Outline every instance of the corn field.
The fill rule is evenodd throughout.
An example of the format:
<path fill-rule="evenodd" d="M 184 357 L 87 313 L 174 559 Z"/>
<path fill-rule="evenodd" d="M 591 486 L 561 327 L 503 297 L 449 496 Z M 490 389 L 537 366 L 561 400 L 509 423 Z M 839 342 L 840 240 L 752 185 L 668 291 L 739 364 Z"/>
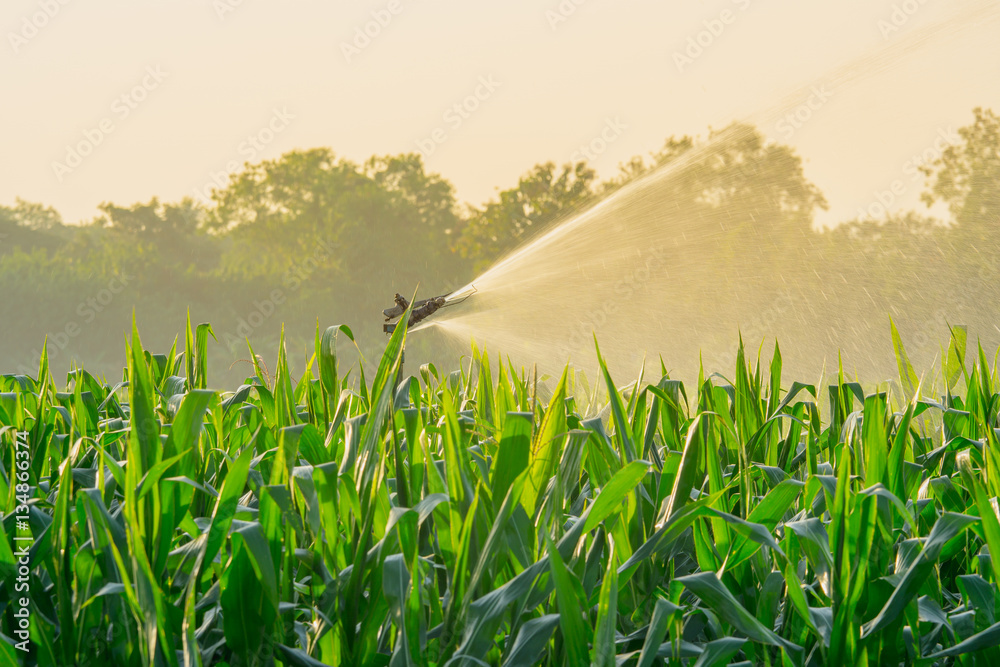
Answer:
<path fill-rule="evenodd" d="M 785 381 L 778 347 L 768 364 L 748 357 L 741 346 L 731 378 L 703 375 L 694 388 L 648 367 L 622 390 L 603 363 L 594 388 L 570 369 L 546 382 L 474 348 L 470 363 L 447 375 L 428 365 L 411 377 L 401 372 L 406 326 L 396 328 L 372 378 L 339 369 L 336 344 L 354 337 L 345 325 L 317 332 L 314 356 L 302 378 L 292 379 L 283 344 L 272 377 L 256 356 L 254 375 L 233 393 L 209 390 L 205 352 L 212 327 L 187 323 L 183 344 L 162 355 L 146 351 L 134 326 L 122 382 L 108 383 L 76 369 L 60 391 L 43 352 L 37 377 L 0 377 L 2 538 L 0 542 L 0 660 L 3 664 L 160 666 L 341 665 L 901 665 L 1000 664 L 999 562 L 1000 428 L 1000 380 L 996 362 L 956 328 L 938 367 L 921 380 L 893 329 L 900 372 L 898 383 L 865 386 L 837 372 L 824 385 Z"/>

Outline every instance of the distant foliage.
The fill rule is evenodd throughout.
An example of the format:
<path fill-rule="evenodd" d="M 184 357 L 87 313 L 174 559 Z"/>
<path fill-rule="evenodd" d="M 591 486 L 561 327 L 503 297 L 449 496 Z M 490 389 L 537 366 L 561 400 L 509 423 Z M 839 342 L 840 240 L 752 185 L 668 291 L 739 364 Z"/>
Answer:
<path fill-rule="evenodd" d="M 279 323 L 284 322 L 298 350 L 305 346 L 317 319 L 361 319 L 356 333 L 362 350 L 373 355 L 383 340 L 377 316 L 357 318 L 378 303 L 388 305 L 394 292 L 432 296 L 459 287 L 520 244 L 640 178 L 656 178 L 667 169 L 672 176 L 662 179 L 673 215 L 690 221 L 690 234 L 716 234 L 705 261 L 724 265 L 754 249 L 758 275 L 785 276 L 790 256 L 817 269 L 794 279 L 801 292 L 827 294 L 829 285 L 848 278 L 844 267 L 861 270 L 875 287 L 868 298 L 891 313 L 908 280 L 917 282 L 928 298 L 905 306 L 917 321 L 936 317 L 930 304 L 955 292 L 965 293 L 1000 276 L 1000 248 L 995 240 L 1000 218 L 1000 120 L 991 110 L 975 109 L 973 124 L 958 131 L 962 142 L 946 149 L 937 162 L 923 166 L 928 179 L 925 202 L 946 202 L 954 220 L 942 221 L 917 212 L 890 216 L 884 220 L 848 221 L 828 233 L 813 228 L 814 214 L 827 206 L 824 196 L 804 175 L 801 160 L 790 147 L 767 141 L 755 128 L 737 123 L 703 138 L 670 137 L 658 152 L 624 162 L 617 176 L 601 182 L 587 162 L 538 164 L 482 206 L 460 206 L 449 181 L 426 170 L 419 155 L 378 156 L 358 165 L 324 148 L 291 152 L 279 158 L 246 165 L 206 202 L 102 204 L 98 218 L 78 225 L 66 225 L 52 208 L 19 200 L 14 207 L 0 207 L 0 334 L 5 342 L 0 368 L 19 370 L 37 364 L 42 337 L 50 336 L 53 367 L 68 371 L 74 358 L 111 373 L 122 342 L 117 332 L 128 323 L 133 309 L 158 343 L 167 344 L 172 324 L 190 308 L 197 318 L 217 321 L 218 339 L 235 361 L 247 337 L 268 351 L 276 351 Z M 969 318 L 996 319 L 996 311 L 970 307 Z M 846 305 L 815 311 L 820 319 Z"/>
<path fill-rule="evenodd" d="M 1000 118 L 992 110 L 975 108 L 973 125 L 959 129 L 958 133 L 962 140 L 962 144 L 949 146 L 935 162 L 922 168 L 922 172 L 930 178 L 930 188 L 924 195 L 924 201 L 929 204 L 939 200 L 947 202 L 956 221 L 960 226 L 976 227 L 985 226 L 994 232 L 1000 224 L 1000 145 Z"/>
<path fill-rule="evenodd" d="M 483 269 L 493 260 L 512 250 L 530 235 L 541 231 L 562 219 L 591 201 L 594 196 L 592 186 L 597 174 L 582 161 L 557 168 L 553 163 L 538 165 L 519 179 L 517 187 L 500 192 L 498 198 L 489 202 L 481 209 L 471 209 L 455 244 L 461 255 L 474 259 L 477 269 Z"/>

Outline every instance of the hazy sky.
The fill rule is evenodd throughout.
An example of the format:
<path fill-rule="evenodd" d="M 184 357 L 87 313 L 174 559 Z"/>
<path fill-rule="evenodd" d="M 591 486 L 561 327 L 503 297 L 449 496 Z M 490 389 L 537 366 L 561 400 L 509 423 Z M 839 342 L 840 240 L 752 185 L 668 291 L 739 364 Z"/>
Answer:
<path fill-rule="evenodd" d="M 0 10 L 3 129 L 0 133 L 0 204 L 13 205 L 15 196 L 56 206 L 67 221 L 90 219 L 104 200 L 124 206 L 156 196 L 167 202 L 197 195 L 244 161 L 273 158 L 290 149 L 326 146 L 350 160 L 424 149 L 429 167 L 454 183 L 460 200 L 479 204 L 538 162 L 573 160 L 587 144 L 601 176 L 611 176 L 628 157 L 656 150 L 669 134 L 702 133 L 738 118 L 753 118 L 768 136 L 794 146 L 805 160 L 807 174 L 827 195 L 833 208 L 820 222 L 849 218 L 897 184 L 894 208 L 914 206 L 922 183 L 913 179 L 912 156 L 934 151 L 935 139 L 969 122 L 974 105 L 1000 110 L 1000 45 L 996 3 L 973 0 L 842 0 L 827 2 L 784 0 L 645 1 L 641 0 L 509 0 L 494 2 L 406 0 L 320 2 L 315 0 L 4 0 Z M 964 11 L 961 29 L 940 23 Z M 781 120 L 797 110 L 800 121 Z"/>

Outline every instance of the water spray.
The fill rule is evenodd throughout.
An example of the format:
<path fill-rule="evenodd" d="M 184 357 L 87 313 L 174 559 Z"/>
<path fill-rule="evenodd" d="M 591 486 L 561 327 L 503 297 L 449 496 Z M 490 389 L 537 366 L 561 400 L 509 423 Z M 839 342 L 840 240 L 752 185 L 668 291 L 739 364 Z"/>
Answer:
<path fill-rule="evenodd" d="M 469 306 L 438 313 L 442 303 L 411 322 L 417 330 L 433 326 L 450 339 L 494 350 L 521 363 L 539 362 L 554 372 L 566 363 L 596 373 L 593 336 L 601 338 L 601 354 L 611 368 L 630 373 L 658 356 L 670 373 L 696 378 L 703 365 L 709 372 L 732 369 L 738 340 L 746 340 L 751 348 L 780 339 L 785 369 L 809 378 L 841 363 L 848 369 L 890 377 L 896 369 L 892 348 L 885 336 L 889 314 L 905 335 L 917 341 L 910 355 L 922 366 L 940 351 L 931 341 L 948 339 L 947 323 L 970 322 L 980 300 L 1000 295 L 1000 289 L 985 281 L 971 282 L 941 306 L 942 317 L 911 314 L 900 304 L 927 298 L 922 291 L 940 279 L 915 273 L 891 291 L 862 263 L 841 263 L 827 253 L 826 238 L 810 227 L 813 212 L 822 208 L 800 184 L 811 185 L 794 150 L 786 152 L 767 134 L 816 83 L 845 92 L 865 81 L 889 74 L 900 62 L 936 44 L 938 48 L 987 23 L 1000 22 L 1000 6 L 993 0 L 974 0 L 945 19 L 888 42 L 779 97 L 762 109 L 734 116 L 740 120 L 711 133 L 706 141 L 622 185 L 600 200 L 533 235 L 475 278 L 477 296 Z M 453 302 L 469 288 L 445 296 L 445 303 Z M 985 330 L 986 322 L 977 322 L 973 330 Z"/>

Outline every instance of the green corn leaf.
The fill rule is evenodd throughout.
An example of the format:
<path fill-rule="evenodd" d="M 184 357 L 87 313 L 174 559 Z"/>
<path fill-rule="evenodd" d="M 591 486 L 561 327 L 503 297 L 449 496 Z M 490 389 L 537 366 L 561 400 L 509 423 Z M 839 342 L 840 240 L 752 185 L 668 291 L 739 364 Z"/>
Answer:
<path fill-rule="evenodd" d="M 555 629 L 560 623 L 560 614 L 549 614 L 538 618 L 531 619 L 522 625 L 503 663 L 503 667 L 532 667 L 540 663 L 544 651 Z"/>
<path fill-rule="evenodd" d="M 919 384 L 919 379 L 908 358 L 899 333 L 891 317 L 890 322 L 892 340 L 899 372 L 900 383 L 908 397 L 914 397 L 917 393 L 917 388 Z"/>
<path fill-rule="evenodd" d="M 868 637 L 896 619 L 920 588 L 933 569 L 946 543 L 960 534 L 978 519 L 965 515 L 945 512 L 937 521 L 923 545 L 923 549 L 903 575 L 889 599 L 876 617 L 866 624 L 863 629 L 863 636 Z"/>
<path fill-rule="evenodd" d="M 616 663 L 616 645 L 615 638 L 618 614 L 618 583 L 617 560 L 615 549 L 614 540 L 609 538 L 609 546 L 607 558 L 608 564 L 603 580 L 600 591 L 591 657 L 591 665 L 598 667 L 613 667 Z"/>
<path fill-rule="evenodd" d="M 632 461 L 616 473 L 603 488 L 594 503 L 591 509 L 584 526 L 584 532 L 589 532 L 619 509 L 622 502 L 646 476 L 652 464 L 645 461 Z"/>
<path fill-rule="evenodd" d="M 614 384 L 599 348 L 595 334 L 595 346 L 599 363 L 608 393 L 615 430 L 615 438 L 620 444 L 622 460 L 625 464 L 635 460 L 636 454 L 631 434 L 631 427 L 627 418 L 627 412 L 617 389 Z"/>
<path fill-rule="evenodd" d="M 802 651 L 800 647 L 780 637 L 764 626 L 744 608 L 712 571 L 677 578 L 677 580 L 696 595 L 724 621 L 749 638 L 761 643 L 778 647 L 783 649 L 793 656 L 799 656 Z"/>
<path fill-rule="evenodd" d="M 704 651 L 697 659 L 694 663 L 693 667 L 708 667 L 716 665 L 723 665 L 730 664 L 730 659 L 743 648 L 746 643 L 745 639 L 732 637 L 734 638 L 724 638 L 708 642 L 705 646 Z"/>
<path fill-rule="evenodd" d="M 497 510 L 513 483 L 529 465 L 531 449 L 532 414 L 528 413 L 519 413 L 513 412 L 507 414 L 498 446 L 497 458 L 492 470 L 492 492 L 493 502 Z"/>
<path fill-rule="evenodd" d="M 657 598 L 650 623 L 647 628 L 644 641 L 639 658 L 638 667 L 650 667 L 657 656 L 660 647 L 670 624 L 675 623 L 682 615 L 684 609 L 663 598 Z"/>
<path fill-rule="evenodd" d="M 548 405 L 544 417 L 533 441 L 528 480 L 521 498 L 526 511 L 532 517 L 541 503 L 542 495 L 548 484 L 549 479 L 554 475 L 558 465 L 567 430 L 566 414 L 564 405 L 565 401 L 568 370 L 564 369 L 562 376 Z"/>
<path fill-rule="evenodd" d="M 560 619 L 559 623 L 566 649 L 566 663 L 572 667 L 585 667 L 590 663 L 587 648 L 590 644 L 593 634 L 582 614 L 584 602 L 577 593 L 577 587 L 573 582 L 573 576 L 566 568 L 562 558 L 550 540 L 547 544 L 551 573 L 554 583 Z"/>
<path fill-rule="evenodd" d="M 951 647 L 926 656 L 927 659 L 932 660 L 969 654 L 989 648 L 1000 646 L 1000 623 L 997 623 L 984 630 Z"/>

